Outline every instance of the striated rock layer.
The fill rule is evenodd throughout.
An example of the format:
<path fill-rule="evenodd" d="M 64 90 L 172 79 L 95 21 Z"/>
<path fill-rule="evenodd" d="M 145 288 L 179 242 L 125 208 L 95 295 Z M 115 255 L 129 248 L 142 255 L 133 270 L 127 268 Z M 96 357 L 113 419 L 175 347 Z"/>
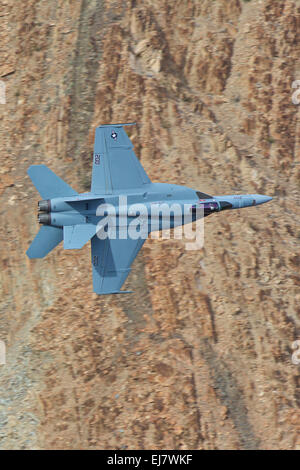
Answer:
<path fill-rule="evenodd" d="M 300 397 L 299 366 L 292 363 L 293 341 L 300 339 L 299 204 L 299 163 L 300 107 L 292 103 L 292 82 L 300 78 L 300 1 L 179 0 L 83 0 L 75 2 L 63 0 L 29 0 L 17 3 L 7 0 L 1 4 L 1 59 L 0 78 L 6 84 L 6 104 L 0 104 L 1 290 L 0 338 L 7 344 L 7 364 L 0 367 L 0 448 L 83 449 L 229 449 L 299 449 Z M 152 180 L 186 185 L 211 194 L 260 193 L 274 196 L 272 203 L 256 208 L 211 216 L 205 223 L 205 245 L 202 251 L 186 251 L 185 240 L 147 240 L 124 287 L 134 290 L 132 295 L 99 297 L 92 293 L 89 245 L 78 251 L 66 252 L 60 247 L 43 260 L 28 260 L 24 253 L 37 231 L 36 208 L 39 197 L 25 172 L 30 164 L 44 163 L 79 191 L 89 190 L 94 131 L 100 123 L 138 121 L 138 127 L 130 129 L 136 152 Z"/>

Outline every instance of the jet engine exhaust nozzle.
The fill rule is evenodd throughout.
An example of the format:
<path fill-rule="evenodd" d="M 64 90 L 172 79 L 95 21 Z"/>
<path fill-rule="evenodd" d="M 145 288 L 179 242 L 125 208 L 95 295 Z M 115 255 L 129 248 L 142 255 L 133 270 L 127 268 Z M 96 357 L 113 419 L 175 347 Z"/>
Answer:
<path fill-rule="evenodd" d="M 51 204 L 50 205 L 50 200 L 43 200 L 38 202 L 38 210 L 41 212 L 50 212 Z"/>
<path fill-rule="evenodd" d="M 44 214 L 38 214 L 38 222 L 41 224 L 46 225 L 50 225 L 51 223 L 51 216 L 52 215 L 48 214 L 42 213 Z"/>

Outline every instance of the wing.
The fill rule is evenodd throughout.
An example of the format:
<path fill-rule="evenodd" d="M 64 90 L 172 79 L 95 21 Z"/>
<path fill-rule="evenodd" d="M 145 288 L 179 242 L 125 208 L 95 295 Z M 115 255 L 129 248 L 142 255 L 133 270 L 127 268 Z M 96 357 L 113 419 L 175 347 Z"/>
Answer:
<path fill-rule="evenodd" d="M 96 234 L 97 230 L 97 225 L 89 223 L 85 224 L 76 225 L 68 226 L 64 226 L 63 229 L 64 245 L 64 249 L 80 249 Z"/>
<path fill-rule="evenodd" d="M 116 190 L 122 190 L 134 188 L 140 188 L 151 182 L 133 150 L 133 146 L 125 131 L 123 126 L 128 124 L 112 124 L 110 125 L 104 125 L 96 128 L 93 162 L 91 192 L 95 194 L 110 194 Z"/>
<path fill-rule="evenodd" d="M 91 241 L 91 249 L 93 276 L 93 285 L 94 291 L 98 294 L 123 293 L 127 291 L 120 291 L 120 290 L 130 271 L 130 267 L 131 265 L 145 241 L 145 239 L 141 238 L 134 240 L 129 238 L 127 239 L 111 239 L 107 238 L 104 240 L 99 239 L 96 234 Z"/>

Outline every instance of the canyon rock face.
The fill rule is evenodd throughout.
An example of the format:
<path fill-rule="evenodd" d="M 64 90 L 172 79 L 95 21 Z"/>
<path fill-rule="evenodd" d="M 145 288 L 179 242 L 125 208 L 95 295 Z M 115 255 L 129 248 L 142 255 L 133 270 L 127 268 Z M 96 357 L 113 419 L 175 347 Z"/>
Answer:
<path fill-rule="evenodd" d="M 292 103 L 293 82 L 300 79 L 300 0 L 214 0 L 127 0 L 57 0 L 29 0 L 22 2 L 2 1 L 1 11 L 1 55 L 0 78 L 6 86 L 6 104 L 0 104 L 1 290 L 0 339 L 7 343 L 6 365 L 0 365 L 0 448 L 10 449 L 299 449 L 300 397 L 299 365 L 292 363 L 293 343 L 300 339 L 300 257 L 299 252 L 300 106 Z M 99 297 L 92 292 L 89 244 L 79 251 L 64 251 L 61 245 L 45 259 L 29 260 L 24 253 L 38 230 L 36 212 L 39 196 L 25 172 L 30 164 L 44 163 L 81 193 L 89 189 L 95 127 L 101 123 L 137 121 L 138 126 L 128 129 L 138 156 L 152 180 L 186 185 L 210 194 L 259 193 L 273 196 L 273 201 L 263 206 L 213 215 L 205 220 L 205 242 L 203 250 L 186 251 L 186 240 L 147 240 L 124 287 L 133 291 L 132 295 Z"/>

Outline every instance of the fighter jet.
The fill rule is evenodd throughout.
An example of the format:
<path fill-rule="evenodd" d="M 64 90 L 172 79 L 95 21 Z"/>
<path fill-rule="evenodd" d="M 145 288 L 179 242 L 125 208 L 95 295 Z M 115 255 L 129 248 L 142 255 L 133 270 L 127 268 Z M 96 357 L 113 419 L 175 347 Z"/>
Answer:
<path fill-rule="evenodd" d="M 173 184 L 151 182 L 140 162 L 133 151 L 133 146 L 123 127 L 136 123 L 102 125 L 96 128 L 93 161 L 91 188 L 90 192 L 79 194 L 44 165 L 33 165 L 29 167 L 28 174 L 43 200 L 38 202 L 38 218 L 41 228 L 27 251 L 28 258 L 43 258 L 63 240 L 65 249 L 79 249 L 91 240 L 91 257 L 93 276 L 93 289 L 98 294 L 106 294 L 127 293 L 120 290 L 130 271 L 130 267 L 151 231 L 185 224 L 202 217 L 227 210 L 259 205 L 271 200 L 271 197 L 257 194 L 212 196 L 190 188 Z M 170 208 L 175 202 L 182 210 L 182 214 L 176 217 L 169 212 L 166 217 L 161 210 L 153 215 L 153 208 L 163 204 L 165 208 Z M 139 230 L 130 235 L 129 230 L 138 217 L 140 222 Z M 187 210 L 190 217 L 185 217 Z M 108 231 L 108 221 L 111 225 Z"/>

